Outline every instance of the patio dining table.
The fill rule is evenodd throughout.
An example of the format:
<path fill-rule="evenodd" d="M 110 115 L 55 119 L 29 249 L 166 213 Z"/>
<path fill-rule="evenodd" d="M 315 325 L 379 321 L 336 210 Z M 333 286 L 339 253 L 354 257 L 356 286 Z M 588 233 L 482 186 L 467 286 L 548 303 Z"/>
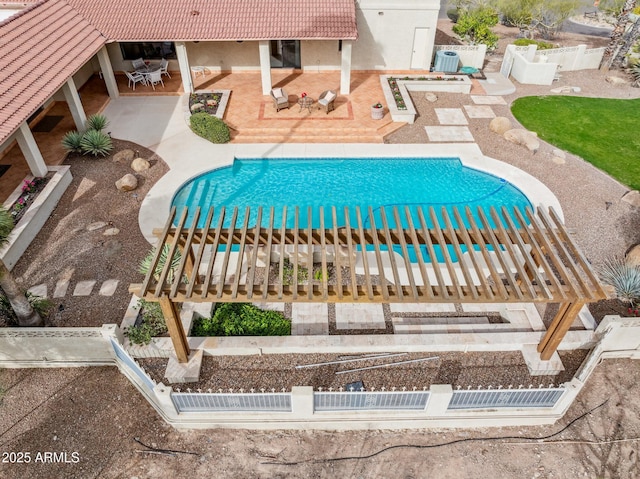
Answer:
<path fill-rule="evenodd" d="M 161 66 L 161 64 L 157 62 L 152 63 L 147 61 L 145 61 L 145 66 L 136 68 L 135 71 L 142 74 L 145 74 L 160 70 Z"/>

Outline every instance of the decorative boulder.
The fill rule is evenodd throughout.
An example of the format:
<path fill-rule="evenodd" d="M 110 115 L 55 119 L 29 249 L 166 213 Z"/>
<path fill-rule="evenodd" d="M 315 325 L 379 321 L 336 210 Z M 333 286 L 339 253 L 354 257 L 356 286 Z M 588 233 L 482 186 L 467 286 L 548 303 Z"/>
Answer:
<path fill-rule="evenodd" d="M 128 163 L 132 161 L 134 159 L 135 155 L 134 151 L 130 149 L 126 149 L 121 151 L 120 151 L 113 156 L 113 161 L 119 163 Z"/>
<path fill-rule="evenodd" d="M 142 158 L 135 158 L 131 164 L 131 167 L 134 171 L 139 172 L 144 171 L 150 168 L 150 163 L 146 160 Z"/>
<path fill-rule="evenodd" d="M 607 76 L 605 79 L 609 84 L 621 86 L 622 85 L 626 85 L 630 83 L 629 81 L 623 78 L 615 76 Z"/>
<path fill-rule="evenodd" d="M 431 92 L 427 92 L 425 95 L 425 99 L 430 102 L 433 103 L 437 101 L 438 99 L 437 95 L 435 93 Z"/>
<path fill-rule="evenodd" d="M 626 253 L 625 258 L 626 263 L 633 266 L 640 267 L 640 244 L 634 246 Z"/>
<path fill-rule="evenodd" d="M 510 119 L 503 117 L 497 117 L 492 119 L 489 126 L 490 130 L 501 135 L 503 135 L 507 131 L 512 129 L 512 125 Z"/>
<path fill-rule="evenodd" d="M 622 200 L 623 201 L 629 204 L 634 207 L 640 207 L 640 194 L 637 190 L 633 190 L 628 192 L 623 195 Z"/>
<path fill-rule="evenodd" d="M 522 129 L 512 129 L 505 132 L 503 136 L 507 140 L 515 144 L 520 145 L 526 147 L 529 151 L 536 152 L 540 145 L 540 143 L 535 133 Z"/>
<path fill-rule="evenodd" d="M 565 158 L 566 160 L 566 155 L 564 151 L 558 149 L 554 149 L 552 152 L 552 161 L 557 164 L 562 164 L 566 163 Z"/>
<path fill-rule="evenodd" d="M 191 106 L 191 112 L 196 112 L 201 110 L 204 109 L 204 104 L 202 103 L 196 103 Z"/>
<path fill-rule="evenodd" d="M 136 189 L 138 184 L 137 178 L 132 174 L 126 174 L 120 179 L 115 183 L 116 187 L 119 191 L 131 191 Z"/>
<path fill-rule="evenodd" d="M 119 229 L 115 227 L 113 227 L 106 229 L 103 233 L 104 236 L 114 236 L 118 234 L 119 234 L 120 230 Z"/>

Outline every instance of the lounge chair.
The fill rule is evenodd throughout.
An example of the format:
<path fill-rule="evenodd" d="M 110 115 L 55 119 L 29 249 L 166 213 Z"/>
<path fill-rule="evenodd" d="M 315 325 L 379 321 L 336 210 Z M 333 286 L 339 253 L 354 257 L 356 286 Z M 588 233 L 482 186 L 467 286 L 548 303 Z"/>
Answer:
<path fill-rule="evenodd" d="M 146 79 L 144 75 L 138 72 L 129 72 L 125 71 L 125 73 L 128 79 L 128 84 L 129 88 L 131 88 L 133 83 L 133 89 L 135 92 L 135 87 L 136 83 L 140 82 L 144 85 L 147 85 Z"/>
<path fill-rule="evenodd" d="M 288 94 L 284 89 L 280 88 L 276 88 L 271 90 L 270 95 L 272 97 L 276 111 L 279 111 L 280 109 L 289 108 L 290 104 L 289 105 Z"/>
<path fill-rule="evenodd" d="M 318 104 L 320 108 L 324 109 L 327 114 L 334 109 L 334 102 L 337 96 L 336 91 L 328 90 L 321 93 L 318 100 Z"/>

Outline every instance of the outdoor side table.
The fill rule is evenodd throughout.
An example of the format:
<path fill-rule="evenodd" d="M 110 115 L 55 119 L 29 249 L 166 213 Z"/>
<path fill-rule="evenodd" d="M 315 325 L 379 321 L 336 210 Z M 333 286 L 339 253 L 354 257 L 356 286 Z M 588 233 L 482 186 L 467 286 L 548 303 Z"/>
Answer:
<path fill-rule="evenodd" d="M 300 111 L 302 111 L 302 109 L 307 108 L 310 114 L 311 112 L 311 107 L 314 103 L 314 99 L 308 96 L 298 98 L 297 102 L 300 107 Z"/>

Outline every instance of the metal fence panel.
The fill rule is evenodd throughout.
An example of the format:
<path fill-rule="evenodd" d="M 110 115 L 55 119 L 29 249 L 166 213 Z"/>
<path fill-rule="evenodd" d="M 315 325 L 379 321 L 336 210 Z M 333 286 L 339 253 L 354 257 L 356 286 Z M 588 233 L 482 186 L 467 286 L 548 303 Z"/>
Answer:
<path fill-rule="evenodd" d="M 149 377 L 142 367 L 135 362 L 135 361 L 117 341 L 112 338 L 110 338 L 115 354 L 122 362 L 128 366 L 131 371 L 135 374 L 152 390 L 154 389 L 155 385 L 154 381 Z"/>
<path fill-rule="evenodd" d="M 566 390 L 563 388 L 550 388 L 548 389 L 511 389 L 489 390 L 455 390 L 447 409 L 521 408 L 530 407 L 553 407 Z"/>
<path fill-rule="evenodd" d="M 235 411 L 244 411 L 287 412 L 292 412 L 291 393 L 240 393 L 236 394 L 230 393 L 183 393 L 171 392 L 171 398 L 178 412 Z"/>
<path fill-rule="evenodd" d="M 387 391 L 354 391 L 350 392 L 314 392 L 314 411 L 362 410 L 425 410 L 430 394 L 428 391 L 403 391 L 399 392 Z"/>

